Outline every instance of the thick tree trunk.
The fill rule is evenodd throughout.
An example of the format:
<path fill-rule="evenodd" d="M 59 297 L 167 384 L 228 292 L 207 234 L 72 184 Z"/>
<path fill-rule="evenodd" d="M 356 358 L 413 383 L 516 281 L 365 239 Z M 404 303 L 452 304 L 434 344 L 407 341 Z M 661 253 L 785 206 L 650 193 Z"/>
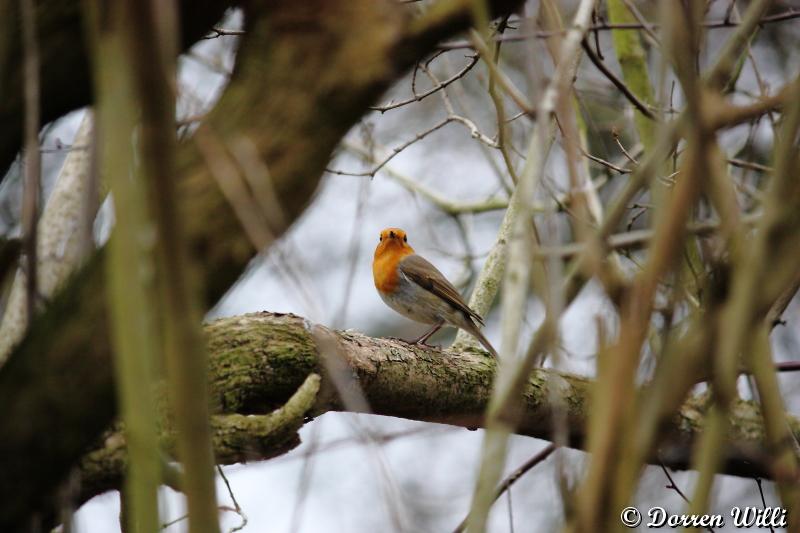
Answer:
<path fill-rule="evenodd" d="M 271 187 L 283 213 L 261 222 L 277 238 L 297 218 L 309 201 L 337 143 L 387 87 L 417 61 L 432 53 L 437 42 L 467 27 L 470 20 L 470 0 L 443 0 L 415 19 L 405 5 L 391 1 L 362 0 L 297 2 L 293 0 L 253 0 L 244 4 L 246 25 L 232 79 L 216 106 L 200 126 L 202 134 L 181 146 L 177 176 L 181 205 L 177 206 L 184 218 L 194 262 L 202 267 L 203 300 L 210 308 L 239 276 L 257 250 L 242 228 L 242 216 L 230 206 L 242 198 L 227 198 L 221 189 L 227 184 L 247 182 L 243 174 L 254 163 L 241 154 L 253 154 L 267 172 L 257 177 L 262 186 Z M 31 326 L 27 336 L 0 370 L 0 436 L 0 473 L 0 531 L 19 531 L 34 511 L 52 503 L 55 490 L 88 447 L 112 421 L 115 410 L 102 257 L 100 251 Z M 90 103 L 82 27 L 77 0 L 62 4 L 43 0 L 37 4 L 38 18 L 55 16 L 70 32 L 67 39 L 42 41 L 43 57 L 55 54 L 70 77 L 43 78 L 43 101 L 57 91 L 78 88 L 81 98 L 67 99 L 44 116 L 52 118 L 74 107 Z M 0 83 L 19 83 L 9 47 L 15 43 L 0 41 Z M 0 132 L 0 165 L 18 147 L 17 132 Z M 6 24 L 13 24 L 16 0 L 0 0 L 0 13 L 7 14 Z M 14 102 L 5 100 L 0 111 L 13 131 Z M 507 11 L 519 4 L 519 0 L 496 0 L 492 8 Z M 74 47 L 81 52 L 58 57 L 54 46 Z M 183 28 L 190 26 L 184 12 Z M 41 22 L 40 32 L 50 27 Z M 230 4 L 219 2 L 220 10 Z"/>
<path fill-rule="evenodd" d="M 84 32 L 80 0 L 36 0 L 36 32 L 39 42 L 42 81 L 40 100 L 42 126 L 73 110 L 91 104 L 93 99 L 90 72 L 90 58 L 87 52 L 88 40 Z M 19 0 L 0 0 L 0 95 L 0 155 L 0 181 L 21 148 L 24 107 L 23 102 L 22 47 Z M 226 10 L 237 3 L 229 0 L 183 0 L 178 2 L 181 12 L 183 47 L 187 48 L 209 30 L 212 24 L 220 20 Z"/>

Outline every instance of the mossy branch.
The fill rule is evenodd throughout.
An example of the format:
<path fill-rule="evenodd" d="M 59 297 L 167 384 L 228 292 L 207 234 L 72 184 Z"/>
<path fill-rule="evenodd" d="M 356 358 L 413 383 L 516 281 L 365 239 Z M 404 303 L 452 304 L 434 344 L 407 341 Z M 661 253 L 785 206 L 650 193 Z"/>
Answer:
<path fill-rule="evenodd" d="M 295 448 L 301 442 L 297 432 L 303 424 L 307 414 L 315 404 L 320 385 L 320 375 L 313 373 L 308 375 L 301 385 L 283 406 L 267 414 L 254 415 L 234 414 L 221 414 L 212 416 L 211 423 L 215 456 L 218 464 L 242 463 L 253 460 L 262 460 L 283 454 Z M 126 440 L 123 432 L 118 426 L 102 437 L 102 445 L 85 456 L 79 465 L 81 482 L 77 503 L 82 503 L 97 494 L 120 488 L 127 463 Z M 161 436 L 162 448 L 172 455 L 176 448 L 176 435 L 172 427 L 163 430 Z"/>
<path fill-rule="evenodd" d="M 624 80 L 632 92 L 647 105 L 652 105 L 654 101 L 653 88 L 648 71 L 646 53 L 637 32 L 614 30 L 612 36 L 614 47 L 622 72 Z M 645 149 L 650 149 L 654 145 L 655 125 L 652 120 L 637 109 L 634 119 L 638 135 Z M 622 0 L 609 0 L 607 5 L 610 22 L 614 24 L 635 23 L 636 19 Z"/>
<path fill-rule="evenodd" d="M 335 147 L 375 100 L 413 64 L 433 51 L 436 43 L 468 27 L 469 4 L 453 0 L 417 19 L 397 2 L 368 0 L 296 2 L 260 0 L 245 4 L 245 28 L 231 81 L 203 124 L 218 152 L 227 155 L 232 168 L 249 168 L 246 161 L 234 160 L 243 145 L 254 147 L 254 158 L 269 170 L 269 178 L 282 211 L 279 223 L 263 222 L 276 238 L 300 215 L 312 196 Z M 88 446 L 112 422 L 115 408 L 104 278 L 101 266 L 105 252 L 98 252 L 49 305 L 49 309 L 32 324 L 28 334 L 0 370 L 0 403 L 5 409 L 0 421 L 0 468 L 8 481 L 0 484 L 0 531 L 18 531 L 36 509 L 48 506 L 57 487 Z M 200 265 L 205 309 L 215 304 L 237 279 L 256 252 L 219 185 L 220 179 L 209 167 L 202 143 L 188 142 L 179 146 L 174 176 L 192 261 Z M 43 78 L 44 120 L 90 102 L 86 51 L 75 43 L 87 42 L 77 13 L 79 1 L 54 2 L 42 0 L 37 8 L 58 20 L 52 35 L 70 35 L 60 55 L 50 40 L 42 44 L 43 72 L 52 73 L 51 63 L 57 63 L 56 71 L 69 75 Z M 200 20 L 225 10 L 226 2 L 181 2 L 181 27 L 196 30 Z M 0 130 L 0 165 L 12 158 L 19 145 L 11 117 Z M 0 37 L 0 82 L 13 85 L 15 68 L 8 37 Z M 0 118 L 15 113 L 14 97 L 0 103 Z M 0 14 L 13 13 L 16 2 L 0 0 Z M 497 0 L 492 7 L 511 10 L 518 0 Z M 53 26 L 52 22 L 36 26 L 44 30 Z M 311 34 L 299 28 L 315 28 Z"/>
<path fill-rule="evenodd" d="M 301 317 L 263 312 L 222 319 L 205 326 L 211 365 L 210 386 L 216 413 L 212 418 L 213 438 L 217 463 L 225 464 L 268 459 L 287 452 L 299 444 L 298 429 L 313 416 L 346 409 L 336 395 L 317 395 L 319 390 L 328 386 L 311 332 L 312 325 Z M 346 361 L 375 414 L 460 426 L 471 429 L 482 426 L 497 362 L 483 353 L 428 350 L 393 339 L 372 338 L 352 331 L 330 331 L 337 337 Z M 522 418 L 517 433 L 546 440 L 552 437 L 552 399 L 559 396 L 567 410 L 571 446 L 583 449 L 592 380 L 544 369 L 535 369 L 529 377 L 522 400 Z M 762 414 L 753 402 L 736 401 L 730 413 L 722 474 L 770 477 Z M 706 396 L 688 398 L 673 418 L 649 459 L 677 469 L 688 468 L 694 442 L 701 436 L 709 402 Z M 106 434 L 99 447 L 81 461 L 82 481 L 81 501 L 118 486 L 125 459 L 123 436 L 117 430 Z M 161 438 L 168 452 L 173 446 L 172 432 L 166 431 Z M 800 421 L 786 417 L 794 434 L 800 437 Z"/>

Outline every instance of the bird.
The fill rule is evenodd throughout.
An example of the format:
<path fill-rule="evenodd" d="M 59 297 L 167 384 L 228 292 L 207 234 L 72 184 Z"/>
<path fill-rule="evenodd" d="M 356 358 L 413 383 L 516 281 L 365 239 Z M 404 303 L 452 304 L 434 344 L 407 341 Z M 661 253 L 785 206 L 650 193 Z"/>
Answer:
<path fill-rule="evenodd" d="M 480 330 L 484 323 L 483 318 L 466 304 L 457 290 L 434 265 L 416 253 L 409 244 L 406 232 L 398 228 L 386 228 L 380 232 L 379 242 L 374 253 L 373 264 L 373 275 L 375 286 L 382 300 L 392 309 L 412 320 L 433 326 L 430 330 L 410 343 L 426 346 L 426 341 L 445 324 L 465 330 L 477 339 L 493 357 L 497 358 L 497 352 Z"/>

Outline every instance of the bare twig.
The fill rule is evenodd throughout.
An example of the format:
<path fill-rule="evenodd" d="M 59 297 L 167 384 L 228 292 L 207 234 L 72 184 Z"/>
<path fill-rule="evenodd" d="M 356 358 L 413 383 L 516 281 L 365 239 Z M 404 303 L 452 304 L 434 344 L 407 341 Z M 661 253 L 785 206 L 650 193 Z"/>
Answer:
<path fill-rule="evenodd" d="M 637 31 L 649 29 L 653 30 L 662 28 L 660 24 L 654 23 L 643 24 L 639 23 L 620 23 L 614 24 L 605 22 L 598 24 L 594 24 L 588 27 L 588 31 L 593 32 L 615 30 L 622 30 Z M 542 31 L 532 32 L 515 35 L 503 35 L 497 36 L 492 40 L 503 42 L 514 42 L 525 41 L 533 38 L 540 39 L 545 39 L 555 36 L 564 34 L 566 30 L 559 31 Z M 762 17 L 756 22 L 760 25 L 772 24 L 800 18 L 800 9 L 790 9 L 777 14 Z M 741 25 L 742 21 L 725 20 L 703 21 L 700 26 L 706 29 L 734 28 Z M 442 50 L 470 49 L 474 47 L 473 43 L 466 40 L 444 42 L 437 47 Z"/>
<path fill-rule="evenodd" d="M 455 117 L 449 116 L 423 131 L 418 133 L 412 138 L 398 146 L 391 149 L 389 155 L 367 171 L 359 172 L 353 172 L 327 168 L 326 171 L 332 174 L 345 176 L 366 177 L 372 177 L 396 156 L 407 148 L 448 124 L 452 122 L 459 122 Z"/>
<path fill-rule="evenodd" d="M 653 24 L 646 20 L 634 3 L 630 0 L 623 0 L 623 2 L 631 14 L 639 24 L 641 24 L 646 36 L 654 43 L 658 46 L 661 44 L 659 39 L 655 32 Z"/>
<path fill-rule="evenodd" d="M 772 167 L 751 161 L 747 161 L 735 158 L 730 158 L 726 161 L 730 164 L 737 167 L 744 168 L 761 172 L 770 173 L 774 170 Z"/>
<path fill-rule="evenodd" d="M 471 531 L 484 531 L 492 501 L 492 491 L 500 477 L 505 461 L 507 438 L 515 423 L 511 408 L 518 400 L 523 387 L 540 352 L 529 349 L 523 358 L 517 356 L 521 329 L 530 281 L 531 265 L 529 259 L 529 249 L 535 237 L 531 223 L 531 207 L 536 187 L 543 173 L 553 131 L 552 120 L 559 98 L 568 96 L 576 67 L 581 42 L 588 28 L 596 2 L 592 0 L 581 0 L 576 11 L 570 28 L 561 43 L 555 71 L 536 108 L 536 122 L 529 146 L 525 165 L 514 194 L 514 202 L 519 213 L 512 225 L 503 290 L 502 312 L 503 320 L 501 358 L 490 407 L 487 413 L 487 429 L 483 442 L 481 464 L 467 524 Z M 555 333 L 555 317 L 548 313 L 536 336 L 540 341 L 537 346 L 538 351 L 547 349 Z M 480 42 L 474 31 L 473 42 Z M 543 294 L 548 294 L 547 287 L 542 287 Z"/>
<path fill-rule="evenodd" d="M 621 167 L 613 163 L 603 159 L 588 152 L 579 144 L 578 145 L 579 150 L 583 156 L 591 160 L 620 174 L 628 174 L 634 170 L 632 169 Z"/>
<path fill-rule="evenodd" d="M 637 166 L 638 166 L 638 162 L 635 158 L 625 147 L 621 141 L 619 134 L 615 130 L 613 133 L 613 138 L 615 142 L 620 149 L 623 154 L 628 161 Z"/>
<path fill-rule="evenodd" d="M 39 97 L 40 93 L 39 56 L 38 41 L 36 35 L 36 21 L 33 0 L 20 0 L 24 48 L 24 91 L 25 113 L 25 172 L 22 221 L 23 231 L 23 246 L 25 257 L 26 289 L 26 312 L 28 325 L 32 322 L 35 312 L 37 296 L 37 225 L 40 196 L 40 158 L 38 137 L 40 118 Z"/>
<path fill-rule="evenodd" d="M 483 58 L 489 58 L 485 62 L 497 82 L 500 86 L 517 105 L 523 111 L 530 117 L 536 116 L 536 109 L 516 86 L 506 73 L 499 69 L 496 63 L 492 60 L 493 55 L 487 44 L 479 33 L 473 30 L 471 34 L 474 47 L 480 54 Z"/>
<path fill-rule="evenodd" d="M 215 131 L 208 124 L 201 124 L 193 138 L 200 153 L 206 161 L 212 176 L 218 183 L 224 195 L 236 214 L 249 239 L 257 250 L 263 250 L 274 241 L 274 236 L 256 200 L 250 193 L 234 159 L 229 155 L 228 151 Z"/>
<path fill-rule="evenodd" d="M 775 364 L 775 368 L 777 372 L 795 372 L 800 371 L 800 361 L 792 361 L 788 362 L 781 362 Z"/>
<path fill-rule="evenodd" d="M 438 82 L 430 89 L 424 92 L 418 94 L 414 93 L 414 97 L 396 102 L 391 102 L 377 106 L 371 106 L 369 109 L 376 111 L 384 112 L 411 104 L 411 103 L 418 102 L 439 91 L 445 88 L 452 83 L 462 78 L 476 65 L 480 58 L 478 54 L 469 57 L 468 63 L 462 69 L 446 80 L 442 82 Z"/>
<path fill-rule="evenodd" d="M 589 46 L 585 38 L 582 42 L 582 46 L 587 55 L 592 62 L 606 77 L 613 85 L 619 89 L 622 93 L 643 115 L 652 120 L 657 120 L 657 118 L 647 105 L 638 98 L 627 86 L 623 80 L 622 80 L 613 73 Z"/>
<path fill-rule="evenodd" d="M 756 481 L 761 499 L 763 507 L 766 508 L 767 506 L 763 490 L 761 478 L 757 477 L 753 479 Z M 774 528 L 770 522 L 769 526 L 771 533 L 774 533 Z M 732 5 L 734 5 L 733 3 L 732 1 Z"/>
<path fill-rule="evenodd" d="M 452 215 L 467 213 L 481 213 L 489 211 L 494 211 L 507 208 L 510 203 L 506 198 L 494 197 L 482 201 L 466 202 L 457 202 L 405 175 L 388 166 L 384 166 L 381 170 L 386 175 L 413 193 L 418 194 L 446 213 Z M 370 162 L 375 163 L 376 156 L 362 145 L 350 140 L 345 140 L 343 143 L 345 148 Z"/>
<path fill-rule="evenodd" d="M 529 471 L 549 457 L 557 448 L 556 444 L 551 443 L 529 459 L 512 472 L 497 486 L 493 501 L 497 501 L 504 492 L 509 491 L 511 487 Z M 465 530 L 467 523 L 467 517 L 465 517 L 453 531 L 453 533 L 460 533 Z"/>
<path fill-rule="evenodd" d="M 641 229 L 614 234 L 606 238 L 605 242 L 609 249 L 630 249 L 645 246 L 651 241 L 654 235 L 654 229 Z M 565 244 L 557 247 L 551 247 L 541 246 L 535 253 L 536 257 L 548 257 L 569 258 L 585 252 L 585 245 L 578 242 Z M 713 219 L 687 224 L 687 234 L 700 235 L 707 235 L 712 234 L 720 228 L 719 220 Z M 760 214 L 751 214 L 743 216 L 741 221 L 744 225 L 751 226 L 755 225 L 760 219 Z"/>
<path fill-rule="evenodd" d="M 481 133 L 475 123 L 471 120 L 463 116 L 457 114 L 453 105 L 448 95 L 447 90 L 443 88 L 440 93 L 446 110 L 448 118 L 460 123 L 468 128 L 472 137 L 478 140 L 485 145 L 491 148 L 502 148 L 499 144 L 498 140 L 489 138 Z M 442 85 L 438 79 L 426 65 L 420 65 L 420 69 L 436 84 Z M 498 131 L 498 138 L 500 134 Z"/>
<path fill-rule="evenodd" d="M 677 485 L 666 467 L 663 463 L 659 463 L 662 469 L 669 482 L 665 487 L 666 488 L 674 491 L 687 503 L 691 502 L 688 498 L 683 492 Z M 715 531 L 710 527 L 705 528 L 712 533 Z"/>
<path fill-rule="evenodd" d="M 242 30 L 227 29 L 223 28 L 213 27 L 202 39 L 206 40 L 213 39 L 224 36 L 243 36 L 246 32 Z"/>
<path fill-rule="evenodd" d="M 234 506 L 231 510 L 237 514 L 241 519 L 240 524 L 230 529 L 228 533 L 233 533 L 244 529 L 248 523 L 248 519 L 237 500 L 229 482 L 221 466 L 217 464 L 216 468 L 226 487 L 229 496 Z M 231 508 L 226 508 L 220 507 L 220 509 L 229 509 Z"/>

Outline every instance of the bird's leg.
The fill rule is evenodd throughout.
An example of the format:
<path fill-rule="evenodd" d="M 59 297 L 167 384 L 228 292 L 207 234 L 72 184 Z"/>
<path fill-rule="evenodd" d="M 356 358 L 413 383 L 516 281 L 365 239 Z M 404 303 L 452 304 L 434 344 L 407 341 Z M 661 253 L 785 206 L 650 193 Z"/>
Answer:
<path fill-rule="evenodd" d="M 434 334 L 443 326 L 444 322 L 439 322 L 433 326 L 430 330 L 425 333 L 420 337 L 410 342 L 410 344 L 420 344 L 427 347 L 426 341 Z"/>

